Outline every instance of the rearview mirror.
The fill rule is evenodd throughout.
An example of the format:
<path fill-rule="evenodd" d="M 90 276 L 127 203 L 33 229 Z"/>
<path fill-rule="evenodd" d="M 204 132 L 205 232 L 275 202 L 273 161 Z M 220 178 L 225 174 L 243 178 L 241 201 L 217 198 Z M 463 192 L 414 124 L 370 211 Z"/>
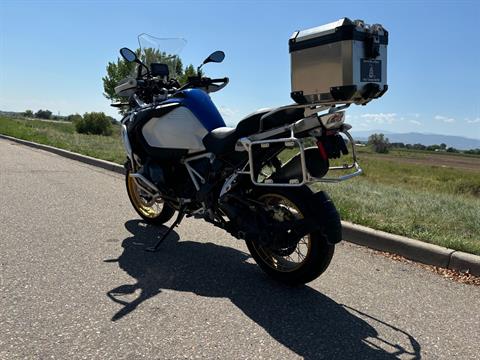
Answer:
<path fill-rule="evenodd" d="M 123 58 L 128 62 L 135 62 L 138 60 L 136 55 L 133 51 L 129 49 L 124 47 L 125 48 L 120 49 L 120 53 Z"/>
<path fill-rule="evenodd" d="M 225 53 L 222 51 L 215 51 L 206 58 L 203 63 L 204 64 L 211 62 L 214 62 L 219 63 L 223 61 L 225 57 Z"/>

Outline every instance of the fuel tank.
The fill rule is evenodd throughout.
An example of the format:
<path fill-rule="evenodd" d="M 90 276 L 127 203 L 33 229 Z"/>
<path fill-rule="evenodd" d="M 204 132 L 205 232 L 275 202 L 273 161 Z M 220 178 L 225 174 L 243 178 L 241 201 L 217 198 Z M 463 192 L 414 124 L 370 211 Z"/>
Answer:
<path fill-rule="evenodd" d="M 174 97 L 162 102 L 157 108 L 161 111 L 152 112 L 150 117 L 144 120 L 141 132 L 143 138 L 150 148 L 153 148 L 157 154 L 161 149 L 167 149 L 171 150 L 175 149 L 182 150 L 188 153 L 192 153 L 206 150 L 201 140 L 210 132 L 219 127 L 224 127 L 225 123 L 218 110 L 207 93 L 199 89 L 189 89 L 181 92 Z"/>

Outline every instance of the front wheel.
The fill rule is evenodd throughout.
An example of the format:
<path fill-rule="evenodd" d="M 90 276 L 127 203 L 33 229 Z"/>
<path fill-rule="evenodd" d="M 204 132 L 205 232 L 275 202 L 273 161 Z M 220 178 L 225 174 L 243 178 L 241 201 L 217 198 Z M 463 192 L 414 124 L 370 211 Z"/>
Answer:
<path fill-rule="evenodd" d="M 261 245 L 257 242 L 247 240 L 246 244 L 252 256 L 258 265 L 271 277 L 281 282 L 291 285 L 298 285 L 307 283 L 315 279 L 323 273 L 329 265 L 334 253 L 334 245 L 328 243 L 325 234 L 321 230 L 310 233 L 298 240 L 296 246 L 283 249 L 274 249 Z M 287 217 L 299 219 L 311 216 L 315 216 L 308 205 L 314 195 L 307 186 L 295 189 L 287 189 L 271 188 L 258 194 L 257 200 L 269 207 L 275 209 L 275 217 L 279 219 Z"/>
<path fill-rule="evenodd" d="M 175 210 L 161 199 L 153 200 L 137 186 L 134 180 L 130 175 L 129 169 L 126 174 L 126 187 L 129 198 L 136 212 L 148 223 L 155 225 L 159 225 L 163 224 L 172 218 L 175 212 Z"/>

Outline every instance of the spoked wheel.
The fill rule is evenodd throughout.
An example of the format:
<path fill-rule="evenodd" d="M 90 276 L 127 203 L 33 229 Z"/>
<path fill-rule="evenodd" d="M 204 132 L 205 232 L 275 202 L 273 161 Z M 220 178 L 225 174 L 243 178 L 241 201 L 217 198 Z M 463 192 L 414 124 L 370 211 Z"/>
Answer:
<path fill-rule="evenodd" d="M 252 241 L 247 241 L 247 246 L 252 256 L 260 267 L 268 274 L 277 280 L 292 285 L 304 284 L 313 280 L 326 270 L 333 256 L 334 250 L 334 245 L 328 244 L 326 237 L 321 231 L 316 231 L 298 239 L 296 244 L 286 248 L 271 248 Z M 257 200 L 264 203 L 267 208 L 273 211 L 273 218 L 278 221 L 290 221 L 296 219 L 301 219 L 307 216 L 314 216 L 307 205 L 312 193 L 307 187 L 298 189 L 282 190 L 273 189 L 260 195 Z"/>
<path fill-rule="evenodd" d="M 127 193 L 132 204 L 137 213 L 148 223 L 160 225 L 171 219 L 175 212 L 175 210 L 161 199 L 153 199 L 138 187 L 133 178 L 129 176 L 130 171 L 127 171 L 126 178 Z"/>

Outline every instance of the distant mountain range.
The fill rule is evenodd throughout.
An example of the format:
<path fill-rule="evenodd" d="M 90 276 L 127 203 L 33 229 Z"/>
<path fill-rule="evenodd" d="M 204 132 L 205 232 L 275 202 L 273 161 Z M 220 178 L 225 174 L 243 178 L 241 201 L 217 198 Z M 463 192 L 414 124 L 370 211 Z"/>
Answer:
<path fill-rule="evenodd" d="M 452 147 L 461 150 L 466 150 L 480 148 L 480 139 L 475 139 L 457 136 L 434 134 L 414 133 L 416 132 L 406 133 L 394 133 L 382 130 L 374 130 L 370 131 L 352 131 L 352 135 L 355 140 L 363 141 L 367 141 L 369 136 L 374 133 L 383 133 L 388 138 L 390 142 L 401 142 L 405 144 L 421 144 L 426 146 L 444 143 L 449 147 Z"/>

